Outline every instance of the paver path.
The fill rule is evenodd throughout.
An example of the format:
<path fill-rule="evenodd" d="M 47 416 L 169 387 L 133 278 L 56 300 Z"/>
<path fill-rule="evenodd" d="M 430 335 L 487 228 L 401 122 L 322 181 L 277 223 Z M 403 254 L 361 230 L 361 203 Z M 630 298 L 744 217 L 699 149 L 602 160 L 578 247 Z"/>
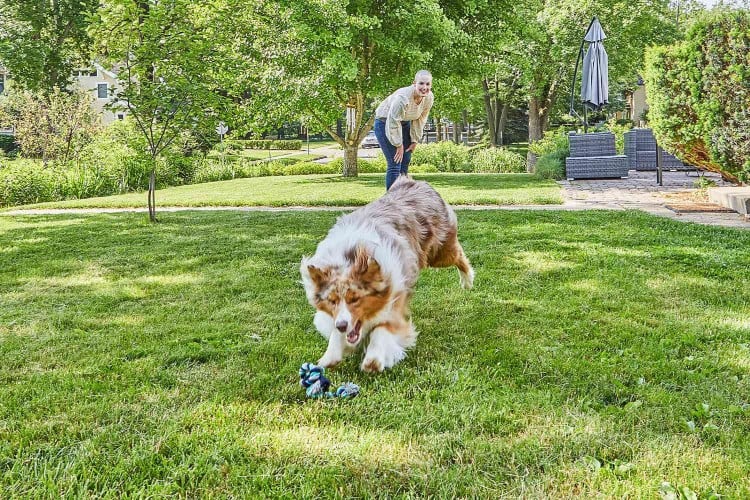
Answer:
<path fill-rule="evenodd" d="M 698 190 L 694 185 L 699 176 L 696 172 L 670 171 L 663 172 L 663 181 L 661 186 L 656 183 L 656 172 L 642 172 L 631 170 L 627 179 L 607 179 L 560 181 L 559 184 L 563 187 L 565 201 L 563 207 L 570 209 L 638 209 L 652 214 L 686 222 L 750 229 L 750 220 L 734 212 L 710 212 L 678 213 L 665 206 L 671 203 L 683 203 Z M 718 174 L 705 173 L 704 177 L 715 181 L 718 186 L 731 186 L 722 180 Z"/>

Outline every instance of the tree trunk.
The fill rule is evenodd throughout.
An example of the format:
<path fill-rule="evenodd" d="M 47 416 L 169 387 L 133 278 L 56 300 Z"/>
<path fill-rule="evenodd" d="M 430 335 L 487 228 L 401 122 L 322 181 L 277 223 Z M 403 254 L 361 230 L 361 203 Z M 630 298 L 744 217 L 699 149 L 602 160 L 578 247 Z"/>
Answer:
<path fill-rule="evenodd" d="M 357 159 L 358 145 L 353 145 L 347 144 L 344 151 L 343 177 L 355 177 L 358 175 L 357 166 Z"/>
<path fill-rule="evenodd" d="M 482 81 L 484 102 L 487 122 L 488 126 L 488 133 L 490 141 L 490 145 L 493 147 L 497 147 L 495 121 L 496 110 L 493 107 L 493 102 L 490 93 L 488 80 L 485 77 Z"/>
<path fill-rule="evenodd" d="M 152 223 L 158 222 L 156 217 L 155 206 L 155 191 L 156 169 L 155 164 L 153 164 L 149 179 L 148 202 L 149 218 Z M 153 158 L 152 161 L 156 161 Z"/>
<path fill-rule="evenodd" d="M 502 146 L 505 142 L 504 137 L 504 130 L 506 127 L 508 119 L 509 107 L 508 103 L 503 104 L 498 127 L 497 132 L 498 142 L 498 146 Z"/>
<path fill-rule="evenodd" d="M 453 130 L 452 139 L 455 144 L 460 144 L 461 133 L 462 127 L 460 126 L 460 122 L 453 121 Z"/>
<path fill-rule="evenodd" d="M 443 126 L 441 119 L 439 117 L 435 117 L 436 129 L 436 141 L 434 142 L 439 142 L 442 140 Z"/>
<path fill-rule="evenodd" d="M 529 101 L 529 145 L 541 139 L 548 125 L 549 112 L 549 108 L 545 107 L 539 99 L 535 97 L 531 97 Z M 537 159 L 536 155 L 529 150 L 527 157 L 527 172 L 534 172 Z"/>

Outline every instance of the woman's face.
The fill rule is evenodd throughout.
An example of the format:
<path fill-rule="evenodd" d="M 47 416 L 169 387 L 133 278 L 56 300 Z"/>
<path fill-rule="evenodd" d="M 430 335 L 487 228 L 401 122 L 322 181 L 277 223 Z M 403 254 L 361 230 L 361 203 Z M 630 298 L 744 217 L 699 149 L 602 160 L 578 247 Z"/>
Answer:
<path fill-rule="evenodd" d="M 415 80 L 414 84 L 417 94 L 423 97 L 428 95 L 430 93 L 431 89 L 432 82 L 432 78 L 427 76 L 422 76 Z"/>

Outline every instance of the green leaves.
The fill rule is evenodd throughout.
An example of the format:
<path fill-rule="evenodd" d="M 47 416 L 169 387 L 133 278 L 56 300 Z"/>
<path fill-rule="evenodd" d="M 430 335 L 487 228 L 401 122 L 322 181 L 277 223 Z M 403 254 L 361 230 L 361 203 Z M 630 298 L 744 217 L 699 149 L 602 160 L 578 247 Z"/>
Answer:
<path fill-rule="evenodd" d="M 645 79 L 649 90 L 650 118 L 656 137 L 664 147 L 688 162 L 708 170 L 718 171 L 728 180 L 750 180 L 750 117 L 747 113 L 750 103 L 750 88 L 742 83 L 750 80 L 750 14 L 746 11 L 717 11 L 703 17 L 693 26 L 684 42 L 670 46 L 651 49 L 647 56 Z"/>

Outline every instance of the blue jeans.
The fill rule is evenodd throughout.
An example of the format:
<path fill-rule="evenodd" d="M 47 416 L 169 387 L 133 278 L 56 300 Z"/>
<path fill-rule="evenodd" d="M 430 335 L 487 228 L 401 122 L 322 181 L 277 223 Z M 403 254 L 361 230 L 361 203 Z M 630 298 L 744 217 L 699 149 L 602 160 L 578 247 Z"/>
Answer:
<path fill-rule="evenodd" d="M 387 191 L 399 175 L 406 175 L 408 172 L 408 168 L 412 154 L 413 153 L 405 151 L 411 145 L 410 126 L 410 121 L 405 121 L 401 123 L 404 152 L 401 163 L 396 163 L 393 159 L 397 149 L 391 144 L 386 135 L 386 125 L 384 121 L 376 119 L 374 125 L 374 131 L 378 142 L 387 162 L 387 169 L 385 181 Z"/>

